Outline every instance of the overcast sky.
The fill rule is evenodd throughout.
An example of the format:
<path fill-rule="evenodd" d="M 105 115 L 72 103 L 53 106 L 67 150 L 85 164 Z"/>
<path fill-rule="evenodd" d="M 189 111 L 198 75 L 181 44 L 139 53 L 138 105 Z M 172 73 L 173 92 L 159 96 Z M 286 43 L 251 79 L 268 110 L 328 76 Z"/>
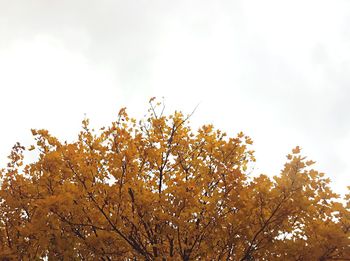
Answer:
<path fill-rule="evenodd" d="M 337 192 L 343 193 L 349 183 L 350 165 L 349 154 L 350 136 L 350 0 L 296 0 L 292 1 L 276 0 L 233 0 L 221 1 L 161 0 L 157 1 L 77 0 L 8 1 L 0 0 L 0 159 L 3 164 L 13 144 L 18 140 L 27 146 L 31 143 L 30 128 L 46 128 L 63 140 L 72 140 L 79 130 L 81 121 L 85 113 L 96 127 L 107 124 L 116 117 L 118 109 L 126 105 L 133 116 L 139 117 L 144 114 L 150 96 L 165 97 L 168 113 L 177 108 L 189 113 L 199 102 L 200 104 L 192 119 L 194 126 L 210 122 L 232 135 L 242 130 L 254 139 L 257 161 L 254 170 L 258 173 L 278 174 L 285 161 L 285 157 L 297 144 L 303 148 L 303 154 L 316 161 L 316 168 L 330 176 Z"/>

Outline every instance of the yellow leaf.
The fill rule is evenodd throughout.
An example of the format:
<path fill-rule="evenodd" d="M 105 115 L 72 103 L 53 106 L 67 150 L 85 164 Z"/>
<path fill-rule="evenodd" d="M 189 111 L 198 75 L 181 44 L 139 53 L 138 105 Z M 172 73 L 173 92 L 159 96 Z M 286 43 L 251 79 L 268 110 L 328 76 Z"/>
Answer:
<path fill-rule="evenodd" d="M 292 150 L 293 154 L 297 154 L 300 153 L 301 149 L 299 146 L 297 146 Z"/>

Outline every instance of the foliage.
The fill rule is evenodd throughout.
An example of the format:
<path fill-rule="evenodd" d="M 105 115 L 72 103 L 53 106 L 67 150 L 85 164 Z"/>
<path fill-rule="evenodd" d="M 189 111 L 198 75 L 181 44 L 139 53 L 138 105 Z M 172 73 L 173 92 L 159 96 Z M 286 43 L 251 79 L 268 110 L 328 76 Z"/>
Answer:
<path fill-rule="evenodd" d="M 44 130 L 32 130 L 37 144 L 29 149 L 34 149 L 40 153 L 36 162 L 23 166 L 23 153 L 25 148 L 17 143 L 12 150 L 8 167 L 2 170 L 2 184 L 0 192 L 0 259 L 5 260 L 39 260 L 46 257 L 51 260 L 268 260 L 350 260 L 350 203 L 349 196 L 344 200 L 348 205 L 339 203 L 338 197 L 329 187 L 330 182 L 323 174 L 311 169 L 312 162 L 301 156 L 299 147 L 294 149 L 280 175 L 271 178 L 265 175 L 250 177 L 246 169 L 254 159 L 253 151 L 249 149 L 252 143 L 250 138 L 240 133 L 233 139 L 211 125 L 206 125 L 193 133 L 186 117 L 178 111 L 166 117 L 151 98 L 149 115 L 147 119 L 138 123 L 128 116 L 125 109 L 120 110 L 117 120 L 109 127 L 96 131 L 90 130 L 88 120 L 83 120 L 83 128 L 75 143 L 61 142 Z"/>

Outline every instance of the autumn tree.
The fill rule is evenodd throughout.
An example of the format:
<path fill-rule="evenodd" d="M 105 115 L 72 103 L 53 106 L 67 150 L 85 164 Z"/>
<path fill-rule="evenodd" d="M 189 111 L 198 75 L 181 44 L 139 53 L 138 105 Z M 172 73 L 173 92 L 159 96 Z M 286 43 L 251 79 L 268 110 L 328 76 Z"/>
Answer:
<path fill-rule="evenodd" d="M 95 131 L 90 128 L 88 119 L 83 121 L 82 130 L 74 143 L 61 142 L 44 130 L 32 130 L 36 143 L 28 149 L 38 152 L 38 160 L 29 164 L 23 164 L 23 152 L 27 149 L 18 144 L 14 145 L 8 166 L 1 171 L 2 179 L 0 194 L 0 260 L 40 260 L 46 258 L 50 260 L 272 260 L 350 260 L 350 196 L 342 200 L 329 188 L 330 180 L 322 174 L 311 168 L 312 162 L 301 156 L 299 146 L 293 150 L 280 174 L 274 177 L 263 175 L 254 177 L 248 174 L 250 164 L 255 161 L 250 138 L 241 133 L 232 138 L 210 125 L 205 125 L 193 132 L 189 123 L 189 117 L 177 112 L 165 116 L 160 104 L 151 99 L 149 113 L 145 120 L 137 121 L 129 117 L 125 109 L 121 109 L 116 120 L 108 127 Z"/>

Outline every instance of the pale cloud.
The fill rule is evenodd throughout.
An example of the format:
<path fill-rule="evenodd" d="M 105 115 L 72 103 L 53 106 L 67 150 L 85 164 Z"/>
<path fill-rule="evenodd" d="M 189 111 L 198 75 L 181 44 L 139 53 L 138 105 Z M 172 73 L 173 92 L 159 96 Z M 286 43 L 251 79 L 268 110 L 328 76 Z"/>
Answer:
<path fill-rule="evenodd" d="M 64 48 L 61 42 L 55 38 L 44 36 L 39 36 L 29 41 L 14 41 L 11 47 L 0 51 L 0 70 L 3 74 L 0 80 L 1 90 L 1 104 L 0 102 L 2 130 L 1 153 L 8 153 L 11 145 L 18 140 L 29 142 L 30 128 L 47 128 L 66 139 L 74 138 L 80 128 L 80 123 L 86 114 L 94 118 L 95 122 L 106 123 L 112 119 L 112 113 L 117 111 L 117 106 L 119 93 L 113 73 L 107 68 L 97 67 L 88 62 L 87 58 L 80 54 L 71 52 Z"/>
<path fill-rule="evenodd" d="M 303 147 L 305 154 L 317 161 L 317 168 L 327 173 L 334 181 L 337 191 L 344 192 L 350 169 L 350 164 L 347 158 L 347 149 L 350 145 L 349 90 L 350 56 L 350 5 L 348 1 L 313 0 L 282 1 L 278 0 L 258 1 L 247 0 L 235 1 L 69 1 L 10 1 L 0 4 L 0 55 L 1 119 L 3 133 L 1 140 L 1 157 L 7 153 L 12 143 L 17 140 L 29 142 L 28 129 L 34 127 L 46 127 L 61 137 L 71 139 L 77 132 L 85 112 L 97 126 L 113 119 L 118 108 L 127 105 L 136 116 L 142 115 L 151 96 L 165 97 L 168 110 L 179 109 L 189 112 L 199 103 L 199 107 L 193 117 L 193 124 L 212 123 L 232 134 L 242 130 L 254 138 L 257 157 L 256 171 L 275 174 L 282 168 L 287 153 L 296 145 Z"/>

